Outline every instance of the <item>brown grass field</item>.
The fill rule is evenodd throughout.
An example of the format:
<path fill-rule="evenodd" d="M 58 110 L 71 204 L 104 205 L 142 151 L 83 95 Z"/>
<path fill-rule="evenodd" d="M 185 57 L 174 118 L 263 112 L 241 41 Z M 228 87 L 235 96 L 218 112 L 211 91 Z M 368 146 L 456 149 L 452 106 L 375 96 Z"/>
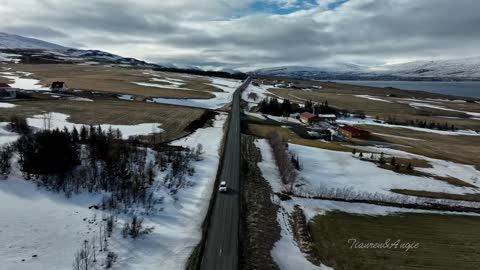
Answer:
<path fill-rule="evenodd" d="M 11 64 L 5 66 L 12 68 L 12 71 L 21 71 L 33 73 L 32 77 L 40 80 L 43 85 L 48 85 L 54 81 L 65 81 L 69 88 L 124 94 L 129 94 L 137 96 L 139 100 L 149 97 L 180 98 L 207 99 L 215 97 L 211 92 L 222 91 L 208 84 L 211 82 L 206 78 L 198 76 L 187 76 L 173 73 L 151 72 L 160 76 L 165 77 L 184 80 L 186 84 L 181 87 L 190 89 L 192 90 L 180 90 L 142 86 L 134 84 L 133 82 L 152 83 L 161 85 L 166 83 L 149 81 L 152 76 L 144 74 L 144 70 L 128 68 L 101 66 L 95 66 L 64 64 L 53 65 L 53 64 L 26 65 L 22 64 L 15 65 Z"/>
<path fill-rule="evenodd" d="M 165 130 L 159 137 L 163 140 L 167 141 L 189 134 L 183 130 L 192 121 L 199 118 L 206 110 L 200 109 L 190 108 L 159 104 L 130 101 L 124 101 L 112 98 L 98 98 L 91 102 L 74 101 L 70 100 L 42 99 L 34 98 L 8 102 L 17 105 L 17 107 L 0 109 L 0 121 L 8 121 L 12 115 L 16 115 L 24 117 L 28 117 L 46 112 L 56 112 L 70 115 L 69 121 L 74 123 L 90 125 L 105 124 L 128 125 L 134 125 L 144 123 L 162 123 L 161 128 Z"/>
<path fill-rule="evenodd" d="M 425 214 L 404 214 L 384 216 L 378 216 L 356 215 L 339 212 L 330 212 L 325 215 L 315 217 L 309 224 L 309 228 L 315 243 L 315 251 L 322 262 L 338 270 L 393 270 L 401 269 L 408 270 L 431 269 L 439 270 L 462 269 L 476 269 L 480 262 L 480 217 L 472 216 Z M 400 239 L 402 243 L 413 242 L 419 243 L 419 248 L 407 251 L 400 249 L 352 249 L 348 239 L 356 239 L 362 242 L 384 243 L 387 239 L 395 240 Z"/>

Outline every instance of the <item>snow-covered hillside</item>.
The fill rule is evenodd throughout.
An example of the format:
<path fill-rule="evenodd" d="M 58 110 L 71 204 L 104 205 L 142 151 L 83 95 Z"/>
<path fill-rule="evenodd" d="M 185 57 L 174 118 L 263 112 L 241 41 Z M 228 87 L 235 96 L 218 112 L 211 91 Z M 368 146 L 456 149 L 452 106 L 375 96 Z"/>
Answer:
<path fill-rule="evenodd" d="M 400 76 L 425 77 L 443 77 L 466 78 L 480 78 L 480 57 L 471 57 L 473 58 L 431 61 L 417 61 L 400 64 L 391 65 L 387 65 L 380 67 L 385 73 Z"/>
<path fill-rule="evenodd" d="M 354 80 L 358 79 L 385 80 L 446 80 L 450 79 L 461 80 L 480 80 L 480 57 L 472 57 L 464 59 L 439 60 L 433 61 L 417 61 L 392 65 L 386 65 L 369 67 L 347 63 L 339 63 L 334 65 L 318 67 L 306 67 L 298 66 L 278 67 L 261 69 L 251 72 L 254 74 L 266 76 L 272 76 L 311 79 L 345 79 Z"/>
<path fill-rule="evenodd" d="M 28 63 L 75 63 L 88 62 L 113 63 L 123 65 L 135 66 L 152 67 L 157 65 L 149 64 L 143 61 L 132 58 L 127 58 L 110 53 L 98 50 L 83 50 L 72 48 L 70 48 L 40 40 L 6 33 L 0 33 L 0 62 L 21 62 L 23 57 L 24 58 L 28 59 Z"/>
<path fill-rule="evenodd" d="M 64 51 L 69 49 L 69 48 L 55 44 L 36 39 L 24 37 L 22 36 L 9 34 L 0 32 L 0 49 L 40 49 L 47 50 Z"/>

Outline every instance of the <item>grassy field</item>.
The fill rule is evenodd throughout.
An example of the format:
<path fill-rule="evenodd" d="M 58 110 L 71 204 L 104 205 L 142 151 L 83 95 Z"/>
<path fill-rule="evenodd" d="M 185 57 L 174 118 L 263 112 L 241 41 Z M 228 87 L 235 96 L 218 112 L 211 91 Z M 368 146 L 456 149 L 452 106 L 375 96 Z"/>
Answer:
<path fill-rule="evenodd" d="M 42 99 L 35 98 L 8 102 L 17 105 L 17 107 L 0 109 L 0 121 L 8 121 L 12 115 L 16 115 L 24 117 L 28 117 L 46 112 L 56 112 L 70 115 L 69 121 L 74 123 L 90 125 L 103 124 L 128 125 L 134 125 L 144 123 L 162 123 L 161 128 L 166 131 L 161 133 L 162 140 L 171 140 L 188 134 L 183 130 L 190 122 L 200 117 L 206 110 L 200 109 L 190 108 L 159 104 L 130 101 L 124 101 L 112 98 L 98 98 L 91 102 L 85 102 L 68 100 Z"/>
<path fill-rule="evenodd" d="M 480 264 L 480 217 L 444 215 L 424 214 L 406 214 L 386 216 L 376 216 L 356 215 L 338 212 L 330 212 L 325 215 L 315 217 L 309 224 L 309 228 L 315 243 L 315 252 L 322 262 L 338 270 L 377 270 L 400 269 L 411 270 L 430 269 L 434 270 L 469 269 L 476 269 Z M 356 239 L 363 243 L 367 242 L 382 243 L 389 239 L 393 242 L 400 238 L 401 243 L 415 242 L 419 244 L 419 248 L 406 251 L 402 249 L 365 249 L 351 248 L 352 240 L 349 244 L 349 239 Z"/>
<path fill-rule="evenodd" d="M 179 74 L 172 73 L 154 72 L 159 76 L 182 80 L 186 82 L 183 88 L 193 89 L 191 90 L 179 90 L 163 88 L 141 86 L 133 83 L 136 82 L 162 84 L 162 82 L 153 82 L 148 80 L 153 76 L 143 74 L 144 70 L 128 68 L 97 66 L 75 65 L 70 64 L 48 65 L 43 64 L 35 65 L 6 65 L 12 69 L 12 71 L 21 71 L 33 73 L 33 77 L 40 80 L 43 85 L 48 85 L 52 82 L 57 80 L 66 82 L 68 87 L 72 88 L 126 94 L 137 95 L 139 100 L 148 97 L 181 98 L 206 99 L 215 97 L 211 92 L 216 92 L 220 90 L 208 84 L 211 82 L 206 78 L 198 76 L 186 76 Z"/>

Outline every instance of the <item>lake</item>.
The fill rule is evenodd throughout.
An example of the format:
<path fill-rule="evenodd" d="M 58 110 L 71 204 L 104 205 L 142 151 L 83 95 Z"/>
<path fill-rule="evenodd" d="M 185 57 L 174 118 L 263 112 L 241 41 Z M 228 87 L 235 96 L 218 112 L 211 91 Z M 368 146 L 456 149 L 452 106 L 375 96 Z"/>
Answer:
<path fill-rule="evenodd" d="M 435 93 L 459 96 L 469 97 L 480 98 L 480 81 L 447 82 L 416 81 L 360 81 L 342 80 L 338 80 L 334 82 L 355 85 L 359 85 L 375 87 L 392 87 L 404 90 L 417 90 Z"/>

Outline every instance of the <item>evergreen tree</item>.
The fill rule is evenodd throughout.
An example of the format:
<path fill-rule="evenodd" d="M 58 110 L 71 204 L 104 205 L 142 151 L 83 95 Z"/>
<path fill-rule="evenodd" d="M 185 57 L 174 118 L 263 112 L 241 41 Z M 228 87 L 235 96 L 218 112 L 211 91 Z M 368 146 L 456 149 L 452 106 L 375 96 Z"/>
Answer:
<path fill-rule="evenodd" d="M 395 157 L 392 157 L 390 161 L 390 165 L 393 166 L 397 165 L 396 164 L 396 160 Z"/>

